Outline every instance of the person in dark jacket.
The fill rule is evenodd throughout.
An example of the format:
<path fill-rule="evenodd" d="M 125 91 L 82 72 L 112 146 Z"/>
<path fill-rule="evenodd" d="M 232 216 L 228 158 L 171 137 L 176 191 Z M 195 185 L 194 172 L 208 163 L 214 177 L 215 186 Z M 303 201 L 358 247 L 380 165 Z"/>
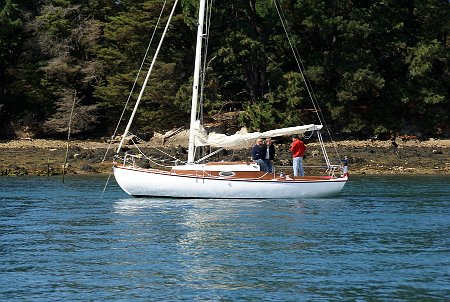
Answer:
<path fill-rule="evenodd" d="M 273 161 L 275 156 L 275 148 L 271 140 L 271 138 L 266 138 L 265 145 L 265 152 L 264 163 L 265 163 L 267 167 L 267 171 L 270 173 L 274 173 L 273 165 Z"/>
<path fill-rule="evenodd" d="M 252 149 L 252 158 L 260 167 L 260 171 L 262 171 L 267 172 L 268 170 L 266 163 L 264 161 L 265 157 L 265 153 L 266 151 L 263 139 L 259 138 L 256 142 Z"/>

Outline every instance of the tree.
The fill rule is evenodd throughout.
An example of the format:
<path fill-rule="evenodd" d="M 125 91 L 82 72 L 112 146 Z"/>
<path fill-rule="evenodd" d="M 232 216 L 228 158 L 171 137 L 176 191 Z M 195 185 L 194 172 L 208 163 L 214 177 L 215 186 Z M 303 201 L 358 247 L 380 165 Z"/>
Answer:
<path fill-rule="evenodd" d="M 68 90 L 63 90 L 59 99 L 56 105 L 57 109 L 56 113 L 52 115 L 49 119 L 47 119 L 44 125 L 45 130 L 51 133 L 55 133 L 59 135 L 66 134 L 68 130 L 70 121 L 71 134 L 88 133 L 92 126 L 92 125 L 96 123 L 96 117 L 95 112 L 98 106 L 92 105 L 83 105 L 81 99 L 77 98 L 76 91 L 72 93 Z M 73 115 L 72 112 L 72 107 L 73 109 Z"/>
<path fill-rule="evenodd" d="M 53 110 L 47 114 L 48 120 L 45 126 L 46 133 L 61 133 L 61 128 L 56 122 L 67 108 L 67 100 L 72 98 L 72 91 L 76 90 L 79 97 L 78 106 L 80 111 L 84 113 L 85 122 L 91 121 L 90 125 L 85 124 L 79 125 L 75 122 L 73 128 L 75 133 L 92 131 L 95 127 L 96 113 L 96 103 L 92 96 L 95 84 L 102 72 L 101 66 L 95 57 L 94 52 L 100 37 L 100 23 L 90 18 L 88 8 L 67 0 L 63 1 L 48 1 L 47 5 L 43 6 L 39 14 L 31 24 L 41 55 L 40 69 L 42 77 L 38 85 L 50 92 L 53 100 Z"/>
<path fill-rule="evenodd" d="M 140 89 L 167 20 L 171 7 L 166 6 L 159 24 L 158 19 L 163 7 L 163 1 L 141 1 L 129 3 L 126 8 L 110 18 L 103 23 L 104 32 L 102 48 L 97 49 L 97 56 L 102 60 L 105 72 L 101 82 L 96 85 L 95 96 L 102 100 L 101 104 L 105 111 L 115 117 L 115 121 L 109 121 L 110 125 L 116 122 L 122 110 L 133 85 L 149 40 L 156 26 L 158 26 L 155 37 L 149 49 L 149 55 L 146 60 L 130 100 L 133 106 Z M 185 66 L 186 47 L 182 42 L 186 42 L 184 25 L 180 16 L 176 15 L 172 20 L 172 24 L 162 48 L 137 114 L 133 128 L 138 129 L 144 127 L 143 131 L 158 130 L 178 124 L 184 119 L 188 123 L 184 112 L 174 107 L 174 101 L 178 88 L 177 84 L 182 84 L 183 72 L 191 65 Z M 128 114 L 132 108 L 128 105 Z M 171 120 L 165 117 L 172 116 Z"/>
<path fill-rule="evenodd" d="M 11 0 L 0 1 L 0 86 L 0 127 L 3 130 L 7 127 L 8 123 L 19 109 L 16 105 L 15 101 L 9 88 L 12 81 L 12 77 L 9 69 L 15 65 L 19 57 L 23 36 L 23 24 L 20 11 L 17 5 L 13 4 Z M 0 130 L 0 135 L 4 132 Z"/>
<path fill-rule="evenodd" d="M 208 52 L 205 59 L 206 73 L 202 100 L 205 116 L 216 116 L 225 111 L 241 112 L 239 122 L 251 129 L 264 130 L 275 127 L 285 127 L 317 121 L 315 114 L 322 115 L 333 130 L 347 136 L 368 137 L 374 134 L 387 136 L 397 134 L 449 135 L 449 47 L 450 13 L 448 0 L 371 0 L 367 1 L 283 0 L 248 0 L 244 1 L 214 1 L 208 43 Z M 139 67 L 162 10 L 162 16 L 141 75 L 131 96 L 125 119 L 129 115 L 160 37 L 171 7 L 161 0 L 47 0 L 43 1 L 3 0 L 0 4 L 0 109 L 1 135 L 23 126 L 43 135 L 54 136 L 66 131 L 56 122 L 68 115 L 68 106 L 75 90 L 78 112 L 83 112 L 84 121 L 76 121 L 73 126 L 78 135 L 111 135 L 134 83 Z M 131 131 L 159 131 L 188 124 L 192 84 L 192 76 L 198 6 L 198 0 L 182 0 L 172 21 Z M 315 109 L 309 101 L 311 95 L 320 106 Z M 285 28 L 289 33 L 290 42 L 286 39 Z M 304 75 L 310 89 L 306 89 Z"/>

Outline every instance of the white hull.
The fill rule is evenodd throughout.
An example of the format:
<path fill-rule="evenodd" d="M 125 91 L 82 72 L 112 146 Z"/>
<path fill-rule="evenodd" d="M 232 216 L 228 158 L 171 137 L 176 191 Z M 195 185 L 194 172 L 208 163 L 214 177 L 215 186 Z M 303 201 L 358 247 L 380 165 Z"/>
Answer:
<path fill-rule="evenodd" d="M 164 171 L 151 169 L 144 169 L 119 166 L 114 166 L 114 174 L 117 182 L 122 189 L 130 195 L 137 196 L 171 197 L 182 198 L 227 198 L 232 199 L 236 198 L 267 199 L 294 199 L 324 197 L 336 195 L 341 191 L 347 181 L 347 177 L 338 178 L 302 179 L 298 180 L 272 179 L 268 180 L 254 179 L 234 179 L 219 177 L 208 177 L 192 175 L 182 175 Z"/>

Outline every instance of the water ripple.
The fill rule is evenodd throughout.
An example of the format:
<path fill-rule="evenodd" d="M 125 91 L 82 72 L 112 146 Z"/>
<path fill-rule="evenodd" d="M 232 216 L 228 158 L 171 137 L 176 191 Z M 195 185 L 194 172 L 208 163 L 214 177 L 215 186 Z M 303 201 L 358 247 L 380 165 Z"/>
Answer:
<path fill-rule="evenodd" d="M 329 301 L 356 300 L 445 301 L 450 295 L 450 220 L 450 180 L 449 176 L 397 177 L 369 177 L 352 178 L 339 198 L 300 200 L 224 200 L 144 198 L 129 198 L 113 183 L 104 196 L 100 198 L 106 178 L 100 177 L 69 177 L 64 185 L 57 178 L 2 178 L 0 184 L 0 301 L 123 301 L 176 300 L 199 301 L 288 301 L 321 300 Z"/>

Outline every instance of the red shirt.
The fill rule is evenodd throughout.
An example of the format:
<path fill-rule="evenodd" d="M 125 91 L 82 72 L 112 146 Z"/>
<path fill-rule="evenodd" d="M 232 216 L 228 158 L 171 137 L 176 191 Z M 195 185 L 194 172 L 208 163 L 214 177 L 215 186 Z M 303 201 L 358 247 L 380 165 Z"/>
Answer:
<path fill-rule="evenodd" d="M 305 150 L 306 152 L 306 147 L 304 143 L 300 140 L 294 140 L 291 145 L 290 150 L 292 153 L 293 157 L 303 157 Z"/>

